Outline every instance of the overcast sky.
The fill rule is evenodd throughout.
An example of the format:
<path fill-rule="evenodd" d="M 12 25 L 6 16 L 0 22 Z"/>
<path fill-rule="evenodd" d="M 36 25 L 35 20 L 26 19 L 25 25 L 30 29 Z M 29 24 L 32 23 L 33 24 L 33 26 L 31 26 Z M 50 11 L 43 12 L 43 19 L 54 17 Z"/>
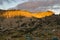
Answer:
<path fill-rule="evenodd" d="M 50 2 L 55 2 L 55 4 L 58 3 L 60 3 L 60 0 L 0 0 L 0 9 L 6 10 L 10 8 L 12 8 L 18 5 L 19 3 L 19 5 L 25 2 L 29 2 L 33 1 L 37 2 L 35 1 L 43 1 L 47 3 Z M 41 4 L 43 4 L 42 2 Z M 32 7 L 32 4 L 31 5 Z"/>
<path fill-rule="evenodd" d="M 4 9 L 5 10 L 10 8 L 13 7 L 18 6 L 16 5 L 29 1 L 27 0 L 0 0 L 0 9 Z"/>

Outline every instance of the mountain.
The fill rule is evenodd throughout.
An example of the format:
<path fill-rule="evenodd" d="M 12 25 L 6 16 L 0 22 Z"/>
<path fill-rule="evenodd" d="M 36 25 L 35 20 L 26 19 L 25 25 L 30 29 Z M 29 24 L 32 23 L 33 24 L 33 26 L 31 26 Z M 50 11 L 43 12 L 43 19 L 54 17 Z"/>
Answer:
<path fill-rule="evenodd" d="M 21 4 L 19 4 L 15 7 L 11 9 L 17 9 L 21 10 L 19 9 L 23 10 L 27 10 L 33 12 L 38 12 L 43 10 L 44 11 L 49 7 L 55 5 L 57 2 L 58 1 L 43 1 L 39 0 L 41 1 L 32 0 L 27 1 L 29 2 L 25 2 Z M 59 3 L 60 2 L 58 2 L 58 3 Z"/>

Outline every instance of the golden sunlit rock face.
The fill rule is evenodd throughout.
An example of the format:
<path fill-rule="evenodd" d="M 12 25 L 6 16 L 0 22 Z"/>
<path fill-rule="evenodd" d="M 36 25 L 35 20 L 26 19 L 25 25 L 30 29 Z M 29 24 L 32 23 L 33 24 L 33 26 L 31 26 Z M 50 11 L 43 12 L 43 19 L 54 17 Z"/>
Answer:
<path fill-rule="evenodd" d="M 21 10 L 8 10 L 1 15 L 2 16 L 6 17 L 4 18 L 9 18 L 13 17 L 18 16 L 30 17 L 31 18 L 32 17 L 39 18 L 43 18 L 44 17 L 53 15 L 54 13 L 49 11 L 43 12 L 32 13 L 27 11 Z"/>
<path fill-rule="evenodd" d="M 33 17 L 37 18 L 41 18 L 53 15 L 55 13 L 48 11 L 46 12 L 39 12 L 32 15 Z"/>

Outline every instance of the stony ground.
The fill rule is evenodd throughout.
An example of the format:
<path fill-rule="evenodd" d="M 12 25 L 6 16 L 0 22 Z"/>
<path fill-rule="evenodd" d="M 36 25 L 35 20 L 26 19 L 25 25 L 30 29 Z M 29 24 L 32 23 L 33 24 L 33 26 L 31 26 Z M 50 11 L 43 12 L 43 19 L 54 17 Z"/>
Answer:
<path fill-rule="evenodd" d="M 52 15 L 53 16 L 43 18 L 41 19 L 33 18 L 19 17 L 17 16 L 13 18 L 7 18 L 9 19 L 2 17 L 0 17 L 0 40 L 60 40 L 60 16 Z"/>

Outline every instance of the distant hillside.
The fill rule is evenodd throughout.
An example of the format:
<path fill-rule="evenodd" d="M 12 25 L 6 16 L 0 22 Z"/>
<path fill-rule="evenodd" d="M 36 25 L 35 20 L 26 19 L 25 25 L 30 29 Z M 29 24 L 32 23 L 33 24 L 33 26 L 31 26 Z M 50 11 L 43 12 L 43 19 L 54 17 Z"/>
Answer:
<path fill-rule="evenodd" d="M 3 14 L 0 15 L 2 17 L 9 18 L 17 16 L 22 16 L 32 18 L 32 17 L 39 18 L 43 18 L 44 17 L 53 15 L 54 13 L 50 11 L 42 12 L 31 13 L 31 12 L 24 10 L 4 10 L 6 11 L 1 11 Z"/>

